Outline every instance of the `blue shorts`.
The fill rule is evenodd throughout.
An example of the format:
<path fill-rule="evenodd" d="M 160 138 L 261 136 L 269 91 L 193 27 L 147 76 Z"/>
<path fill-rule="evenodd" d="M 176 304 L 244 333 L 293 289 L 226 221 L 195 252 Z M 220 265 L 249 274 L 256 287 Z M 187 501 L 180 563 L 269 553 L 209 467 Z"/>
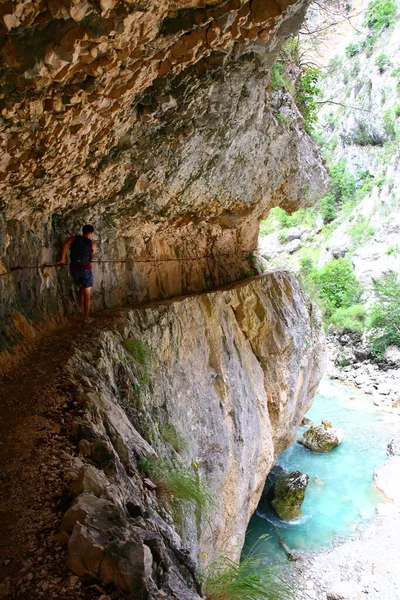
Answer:
<path fill-rule="evenodd" d="M 93 277 L 91 269 L 71 269 L 70 271 L 73 279 L 76 285 L 83 288 L 89 288 L 93 287 Z"/>

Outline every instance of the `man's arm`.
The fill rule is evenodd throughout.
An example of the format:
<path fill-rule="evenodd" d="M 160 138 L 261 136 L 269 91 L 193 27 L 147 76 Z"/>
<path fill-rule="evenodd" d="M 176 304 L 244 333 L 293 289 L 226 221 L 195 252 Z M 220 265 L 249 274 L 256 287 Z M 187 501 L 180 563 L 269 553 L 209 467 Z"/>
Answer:
<path fill-rule="evenodd" d="M 95 242 L 92 241 L 91 244 L 92 242 L 92 257 L 95 254 L 97 246 Z"/>
<path fill-rule="evenodd" d="M 75 236 L 67 239 L 65 243 L 62 245 L 61 252 L 61 256 L 60 260 L 55 264 L 57 265 L 61 265 L 66 264 L 67 260 L 67 254 L 69 247 L 75 240 Z"/>

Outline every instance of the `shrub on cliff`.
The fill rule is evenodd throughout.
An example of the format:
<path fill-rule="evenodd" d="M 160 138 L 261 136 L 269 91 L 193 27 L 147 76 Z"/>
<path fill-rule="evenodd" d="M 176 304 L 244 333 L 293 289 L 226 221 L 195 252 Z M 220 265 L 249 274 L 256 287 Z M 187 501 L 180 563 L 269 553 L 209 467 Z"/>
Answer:
<path fill-rule="evenodd" d="M 395 0 L 373 0 L 369 3 L 363 24 L 373 31 L 379 31 L 394 24 L 397 10 L 397 8 Z"/>
<path fill-rule="evenodd" d="M 370 348 L 373 355 L 378 356 L 383 356 L 387 347 L 391 345 L 395 345 L 400 346 L 400 282 L 397 273 L 393 272 L 389 272 L 379 281 L 374 281 L 373 285 L 377 300 L 370 310 L 368 324 L 371 331 L 369 337 Z"/>
<path fill-rule="evenodd" d="M 345 203 L 353 199 L 356 191 L 356 182 L 355 178 L 347 169 L 345 161 L 342 159 L 330 167 L 331 187 L 329 192 L 321 201 L 321 213 L 325 223 L 329 223 L 336 217 L 337 209 Z"/>

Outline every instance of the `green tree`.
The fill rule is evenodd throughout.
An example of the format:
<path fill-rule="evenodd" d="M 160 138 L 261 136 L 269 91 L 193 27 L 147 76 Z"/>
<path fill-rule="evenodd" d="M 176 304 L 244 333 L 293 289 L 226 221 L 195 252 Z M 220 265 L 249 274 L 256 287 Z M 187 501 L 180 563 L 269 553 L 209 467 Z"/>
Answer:
<path fill-rule="evenodd" d="M 395 0 L 373 0 L 369 3 L 363 24 L 373 31 L 379 31 L 394 24 L 397 8 Z"/>
<path fill-rule="evenodd" d="M 368 324 L 371 331 L 369 338 L 371 352 L 376 356 L 382 356 L 389 345 L 396 345 L 400 346 L 400 282 L 397 273 L 390 271 L 381 280 L 373 282 L 373 286 L 377 299 L 370 310 Z"/>
<path fill-rule="evenodd" d="M 303 68 L 301 73 L 296 82 L 296 103 L 304 119 L 306 132 L 310 135 L 313 133 L 314 127 L 317 120 L 317 107 L 318 109 L 317 99 L 321 94 L 321 90 L 319 86 L 319 82 L 321 77 L 321 69 L 311 66 L 307 66 Z"/>
<path fill-rule="evenodd" d="M 334 259 L 325 264 L 322 268 L 312 270 L 309 277 L 316 293 L 316 298 L 320 305 L 327 323 L 331 322 L 331 317 L 335 310 L 341 308 L 347 308 L 357 303 L 361 294 L 361 288 L 355 276 L 350 260 L 346 258 Z"/>

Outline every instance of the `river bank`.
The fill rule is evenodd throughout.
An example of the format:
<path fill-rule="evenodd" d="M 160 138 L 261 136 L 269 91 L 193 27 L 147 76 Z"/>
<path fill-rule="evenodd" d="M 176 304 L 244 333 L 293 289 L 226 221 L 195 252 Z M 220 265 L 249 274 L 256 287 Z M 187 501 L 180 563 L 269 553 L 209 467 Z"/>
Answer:
<path fill-rule="evenodd" d="M 296 589 L 295 600 L 400 600 L 400 573 L 398 567 L 400 563 L 400 499 L 392 504 L 385 504 L 385 514 L 380 515 L 355 538 L 337 541 L 333 547 L 302 556 L 292 565 L 290 580 Z"/>
<path fill-rule="evenodd" d="M 295 600 L 400 600 L 400 572 L 398 566 L 400 562 L 400 495 L 399 488 L 393 493 L 391 482 L 399 476 L 394 464 L 384 487 L 387 497 L 382 492 L 382 501 L 376 507 L 376 516 L 366 523 L 358 526 L 356 536 L 337 538 L 330 547 L 297 555 L 298 559 L 288 567 L 289 581 L 295 589 Z M 373 400 L 374 409 L 379 412 L 390 413 L 390 430 L 395 434 L 400 431 L 400 420 L 397 407 Z M 391 457 L 390 454 L 399 454 L 398 441 L 388 451 L 387 461 L 397 461 L 399 456 Z"/>

